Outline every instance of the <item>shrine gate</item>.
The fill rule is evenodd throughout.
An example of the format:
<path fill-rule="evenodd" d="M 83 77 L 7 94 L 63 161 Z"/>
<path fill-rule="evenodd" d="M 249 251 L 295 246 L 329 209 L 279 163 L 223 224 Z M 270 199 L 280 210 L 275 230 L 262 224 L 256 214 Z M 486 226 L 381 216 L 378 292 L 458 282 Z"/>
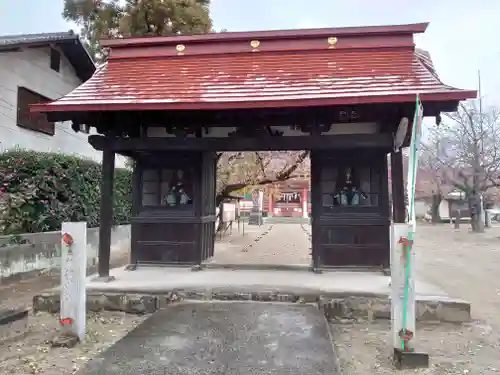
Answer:
<path fill-rule="evenodd" d="M 99 246 L 99 274 L 108 277 L 112 216 L 114 160 L 117 153 L 134 159 L 131 263 L 199 265 L 214 254 L 216 151 L 311 150 L 312 268 L 355 266 L 388 268 L 390 258 L 389 229 L 391 221 L 403 222 L 405 218 L 401 148 L 408 145 L 416 95 L 420 95 L 426 115 L 439 121 L 441 112 L 455 111 L 460 100 L 476 97 L 476 93 L 447 86 L 440 81 L 428 53 L 415 48 L 414 34 L 425 32 L 427 24 L 251 32 L 233 32 L 191 36 L 127 38 L 101 41 L 101 45 L 110 50 L 107 62 L 86 82 L 67 95 L 52 102 L 33 106 L 32 111 L 46 113 L 50 121 L 70 121 L 77 132 L 86 124 L 98 133 L 89 136 L 89 143 L 103 154 Z M 393 213 L 389 204 L 388 154 L 391 154 Z"/>

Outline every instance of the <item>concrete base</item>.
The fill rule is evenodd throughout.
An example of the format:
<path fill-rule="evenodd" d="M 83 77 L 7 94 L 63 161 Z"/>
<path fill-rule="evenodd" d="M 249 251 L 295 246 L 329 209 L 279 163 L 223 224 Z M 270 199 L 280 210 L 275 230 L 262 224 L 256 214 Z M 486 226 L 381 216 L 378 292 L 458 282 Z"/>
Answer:
<path fill-rule="evenodd" d="M 401 349 L 394 349 L 394 364 L 396 368 L 401 370 L 405 369 L 428 368 L 429 366 L 429 354 L 425 353 L 413 351 L 404 351 Z"/>
<path fill-rule="evenodd" d="M 70 332 L 64 332 L 51 340 L 51 346 L 54 348 L 62 347 L 67 348 L 72 348 L 76 346 L 79 342 L 79 337 L 74 334 Z"/>
<path fill-rule="evenodd" d="M 103 276 L 105 277 L 98 276 L 93 278 L 92 281 L 99 283 L 107 283 L 113 281 L 117 280 L 116 279 L 115 277 L 110 275 L 111 276 Z M 129 270 L 127 266 L 125 269 L 125 270 Z"/>
<path fill-rule="evenodd" d="M 196 272 L 196 271 L 200 271 L 204 269 L 204 266 L 200 264 L 196 265 L 191 266 L 191 271 Z"/>
<path fill-rule="evenodd" d="M 134 271 L 138 268 L 138 264 L 129 264 L 125 266 L 125 270 L 130 271 Z"/>
<path fill-rule="evenodd" d="M 390 319 L 391 308 L 389 278 L 380 273 L 333 271 L 324 270 L 321 275 L 301 270 L 241 270 L 205 268 L 203 272 L 192 272 L 190 267 L 139 267 L 135 272 L 129 272 L 122 268 L 110 271 L 116 279 L 113 283 L 97 281 L 94 277 L 89 278 L 87 285 L 88 308 L 93 311 L 106 309 L 140 313 L 157 309 L 175 300 L 242 300 L 298 302 L 317 303 L 321 309 L 329 309 L 331 317 L 340 318 L 385 319 Z M 470 304 L 465 301 L 451 298 L 434 286 L 417 280 L 416 287 L 417 300 L 416 313 L 417 321 L 432 321 L 461 322 L 470 321 Z M 59 290 L 55 289 L 34 297 L 34 310 L 56 312 L 59 308 Z"/>

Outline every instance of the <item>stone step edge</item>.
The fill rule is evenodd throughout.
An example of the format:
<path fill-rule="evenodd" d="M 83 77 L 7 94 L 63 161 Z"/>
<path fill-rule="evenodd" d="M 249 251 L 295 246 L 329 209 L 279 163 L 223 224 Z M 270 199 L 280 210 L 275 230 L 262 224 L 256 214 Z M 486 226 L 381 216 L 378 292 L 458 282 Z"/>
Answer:
<path fill-rule="evenodd" d="M 391 313 L 390 299 L 386 296 L 343 296 L 323 295 L 311 293 L 255 292 L 173 291 L 159 294 L 143 293 L 93 292 L 87 293 L 87 310 L 92 311 L 121 311 L 134 314 L 152 313 L 174 302 L 181 301 L 251 301 L 297 303 L 314 303 L 321 309 L 330 320 L 358 318 L 371 320 L 380 319 L 390 319 Z M 424 298 L 416 300 L 416 320 L 422 322 L 439 322 L 462 323 L 471 321 L 471 308 L 468 302 L 460 300 L 445 299 L 440 301 Z M 60 304 L 60 296 L 57 292 L 39 294 L 33 298 L 33 309 L 35 313 L 39 311 L 54 313 L 59 312 Z"/>

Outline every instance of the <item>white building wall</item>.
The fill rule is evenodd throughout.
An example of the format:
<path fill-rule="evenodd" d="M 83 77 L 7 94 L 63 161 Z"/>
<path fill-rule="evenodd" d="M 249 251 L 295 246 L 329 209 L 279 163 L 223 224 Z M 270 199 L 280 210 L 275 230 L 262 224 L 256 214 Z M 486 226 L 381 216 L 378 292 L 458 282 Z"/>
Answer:
<path fill-rule="evenodd" d="M 65 95 L 81 84 L 80 80 L 76 75 L 73 67 L 61 52 L 60 72 L 56 72 L 50 68 L 50 48 L 27 49 L 19 52 L 0 52 L 0 151 L 17 147 L 39 151 L 72 154 L 91 159 L 101 162 L 101 153 L 93 149 L 87 141 L 88 135 L 83 133 L 75 133 L 68 122 L 55 124 L 55 132 L 53 136 L 22 128 L 17 126 L 17 90 L 18 86 L 24 87 L 52 100 L 57 99 Z M 125 157 L 116 157 L 116 167 L 124 167 Z"/>
<path fill-rule="evenodd" d="M 424 218 L 425 216 L 428 212 L 430 208 L 430 204 L 429 204 L 423 200 L 416 200 L 415 203 L 415 214 L 417 218 Z"/>

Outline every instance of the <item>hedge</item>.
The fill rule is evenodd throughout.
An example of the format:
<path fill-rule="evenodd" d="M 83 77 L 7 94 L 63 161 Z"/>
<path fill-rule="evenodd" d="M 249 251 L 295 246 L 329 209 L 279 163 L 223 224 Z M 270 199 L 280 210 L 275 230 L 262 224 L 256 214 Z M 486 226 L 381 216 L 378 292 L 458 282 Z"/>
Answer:
<path fill-rule="evenodd" d="M 99 227 L 101 168 L 99 163 L 78 157 L 54 153 L 50 153 L 21 150 L 12 150 L 0 153 L 0 234 L 16 234 L 60 230 L 61 223 L 67 221 L 86 221 L 89 227 Z M 116 169 L 114 187 L 114 224 L 121 224 L 128 223 L 130 217 L 132 197 L 131 171 L 124 169 Z"/>

